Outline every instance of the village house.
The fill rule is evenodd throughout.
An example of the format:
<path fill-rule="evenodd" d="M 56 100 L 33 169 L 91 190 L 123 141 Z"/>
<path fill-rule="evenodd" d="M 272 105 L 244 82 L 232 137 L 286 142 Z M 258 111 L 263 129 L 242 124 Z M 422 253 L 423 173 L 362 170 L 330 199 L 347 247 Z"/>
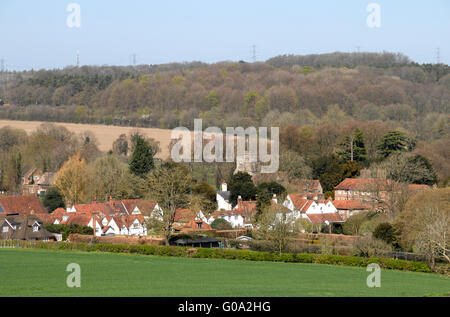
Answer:
<path fill-rule="evenodd" d="M 22 195 L 18 196 L 10 196 L 0 197 L 0 215 L 13 214 L 25 215 L 38 214 L 48 214 L 47 210 L 46 210 L 39 199 L 36 195 Z"/>
<path fill-rule="evenodd" d="M 220 218 L 225 220 L 230 223 L 233 228 L 252 228 L 253 226 L 254 217 L 257 211 L 256 206 L 256 201 L 243 201 L 241 196 L 238 196 L 238 201 L 236 205 L 233 209 L 223 210 L 217 211 L 210 215 L 207 221 L 211 225 L 215 220 Z"/>
<path fill-rule="evenodd" d="M 221 185 L 221 190 L 217 191 L 216 196 L 217 205 L 217 209 L 218 211 L 223 210 L 231 210 L 232 206 L 230 202 L 230 194 L 231 196 L 230 190 L 229 192 L 227 188 L 227 184 L 224 180 Z"/>
<path fill-rule="evenodd" d="M 79 204 L 69 207 L 65 210 L 61 208 L 56 209 L 51 215 L 51 222 L 55 224 L 77 224 L 93 228 L 96 236 L 106 236 L 124 235 L 143 236 L 147 235 L 147 222 L 141 210 L 145 210 L 146 213 L 150 213 L 155 210 L 159 210 L 159 206 L 155 203 L 136 199 L 134 200 L 111 200 L 105 203 Z"/>
<path fill-rule="evenodd" d="M 43 173 L 41 169 L 33 168 L 26 172 L 22 180 L 22 192 L 25 194 L 35 194 L 39 196 L 43 195 L 47 190 L 49 188 L 54 185 L 55 179 L 57 173 L 53 172 L 44 172 Z"/>
<path fill-rule="evenodd" d="M 306 198 L 304 194 L 288 194 L 284 203 L 283 201 L 283 206 L 287 208 L 292 213 L 291 216 L 296 220 L 300 219 L 304 219 L 310 222 L 315 223 L 325 223 L 325 224 L 337 222 L 343 222 L 343 219 L 341 218 L 337 209 L 332 203 L 331 199 L 325 200 L 313 200 Z"/>
<path fill-rule="evenodd" d="M 208 223 L 211 224 L 217 219 L 223 219 L 230 223 L 233 229 L 234 228 L 240 228 L 244 227 L 245 223 L 244 217 L 242 215 L 239 211 L 233 210 L 228 210 L 224 211 L 218 211 L 213 213 L 208 219 Z"/>
<path fill-rule="evenodd" d="M 202 211 L 195 212 L 195 211 L 188 209 L 183 209 L 181 208 L 176 210 L 172 227 L 173 231 L 183 232 L 205 230 L 210 230 L 212 229 L 206 218 L 202 212 Z"/>
<path fill-rule="evenodd" d="M 372 210 L 371 205 L 362 202 L 357 200 L 334 200 L 333 203 L 342 219 L 346 220 L 351 216 L 364 212 L 369 211 L 371 208 Z"/>
<path fill-rule="evenodd" d="M 352 178 L 346 178 L 334 188 L 335 196 L 335 200 L 359 201 L 365 203 L 375 203 L 386 202 L 389 198 L 389 192 L 398 192 L 405 190 L 412 194 L 422 190 L 430 189 L 430 187 L 426 185 L 416 184 L 403 184 L 387 179 L 361 178 L 354 179 Z"/>

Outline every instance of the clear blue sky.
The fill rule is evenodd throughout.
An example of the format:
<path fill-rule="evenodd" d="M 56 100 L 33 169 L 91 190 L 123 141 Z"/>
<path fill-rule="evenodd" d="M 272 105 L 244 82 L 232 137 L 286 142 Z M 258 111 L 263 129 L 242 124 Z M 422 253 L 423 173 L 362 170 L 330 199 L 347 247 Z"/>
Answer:
<path fill-rule="evenodd" d="M 450 1 L 446 0 L 347 0 L 343 1 L 329 0 L 302 1 L 298 0 L 218 0 L 132 0 L 122 1 L 108 0 L 0 0 L 0 59 L 4 58 L 9 69 L 58 68 L 75 64 L 77 49 L 80 53 L 80 64 L 91 64 L 128 65 L 132 63 L 132 54 L 136 52 L 138 64 L 154 64 L 197 60 L 209 63 L 226 60 L 252 60 L 252 44 L 256 45 L 257 60 L 261 61 L 280 54 L 304 54 L 340 51 L 349 52 L 356 50 L 378 52 L 384 51 L 403 52 L 416 62 L 436 62 L 436 49 L 440 47 L 441 61 L 450 65 Z M 381 28 L 369 28 L 366 23 L 367 16 L 366 7 L 372 1 L 381 5 Z M 81 6 L 81 28 L 69 28 L 66 24 L 68 13 L 66 6 L 73 1 Z"/>

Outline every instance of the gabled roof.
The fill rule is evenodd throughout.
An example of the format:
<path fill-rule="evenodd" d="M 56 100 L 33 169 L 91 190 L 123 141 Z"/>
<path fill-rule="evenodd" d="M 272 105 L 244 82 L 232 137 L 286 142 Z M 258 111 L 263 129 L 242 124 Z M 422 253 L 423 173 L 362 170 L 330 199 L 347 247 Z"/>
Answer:
<path fill-rule="evenodd" d="M 241 213 L 241 214 L 252 215 L 256 214 L 257 212 L 257 202 L 255 201 L 250 201 L 238 201 L 238 203 L 234 208 L 233 210 L 235 210 Z"/>
<path fill-rule="evenodd" d="M 334 199 L 333 204 L 338 210 L 365 210 L 370 209 L 370 205 L 365 204 L 358 200 L 335 200 Z"/>
<path fill-rule="evenodd" d="M 181 209 L 177 209 L 175 213 L 174 222 L 187 223 L 195 219 L 196 215 L 197 214 L 193 211 L 189 209 L 183 209 L 179 208 Z"/>
<path fill-rule="evenodd" d="M 7 214 L 43 214 L 48 212 L 46 210 L 36 195 L 23 195 L 21 196 L 9 196 L 0 198 L 0 205 L 3 211 Z"/>
<path fill-rule="evenodd" d="M 365 191 L 369 191 L 377 189 L 375 188 L 382 189 L 390 182 L 390 180 L 372 179 L 373 178 L 368 179 L 364 179 L 346 178 L 339 184 L 333 189 L 338 190 L 348 190 Z"/>
<path fill-rule="evenodd" d="M 42 221 L 35 215 L 4 215 L 0 216 L 0 223 L 6 221 L 10 224 L 15 225 L 15 229 L 11 229 L 8 233 L 4 233 L 0 230 L 0 239 L 12 239 L 21 240 L 36 239 L 41 240 L 54 237 L 54 235 L 47 231 L 45 227 L 42 225 Z M 40 226 L 39 230 L 35 232 L 33 231 L 33 227 L 36 223 Z"/>
<path fill-rule="evenodd" d="M 305 213 L 311 205 L 313 202 L 313 200 L 306 199 L 304 198 L 304 194 L 289 194 L 289 196 L 294 206 L 294 209 L 301 212 L 301 213 Z"/>
<path fill-rule="evenodd" d="M 231 192 L 229 191 L 217 191 L 217 194 L 221 196 L 224 200 L 229 201 L 231 194 Z"/>

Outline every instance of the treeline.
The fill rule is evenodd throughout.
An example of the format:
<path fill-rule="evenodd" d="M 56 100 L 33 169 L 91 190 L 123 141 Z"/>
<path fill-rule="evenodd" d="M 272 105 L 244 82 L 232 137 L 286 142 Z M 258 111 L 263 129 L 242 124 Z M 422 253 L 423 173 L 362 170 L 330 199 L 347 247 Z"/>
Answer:
<path fill-rule="evenodd" d="M 276 67 L 291 66 L 297 65 L 301 66 L 324 67 L 350 67 L 352 68 L 361 65 L 365 65 L 385 68 L 400 65 L 406 65 L 411 64 L 411 60 L 403 54 L 399 53 L 391 53 L 387 52 L 379 53 L 370 53 L 366 52 L 360 53 L 354 53 L 334 52 L 336 53 L 301 55 L 282 55 L 271 58 L 267 61 L 267 63 Z"/>
<path fill-rule="evenodd" d="M 335 53 L 318 55 L 274 57 L 265 63 L 225 62 L 209 65 L 197 62 L 193 63 L 158 65 L 142 65 L 134 67 L 96 66 L 71 67 L 60 70 L 46 70 L 9 73 L 7 84 L 2 73 L 0 97 L 13 106 L 0 108 L 0 117 L 11 119 L 95 123 L 167 128 L 181 126 L 192 127 L 194 117 L 203 118 L 207 125 L 226 126 L 284 126 L 294 123 L 302 125 L 315 125 L 327 120 L 326 115 L 330 108 L 339 108 L 347 117 L 363 121 L 370 120 L 389 120 L 407 128 L 408 123 L 421 121 L 427 117 L 432 121 L 440 114 L 448 114 L 450 102 L 450 68 L 446 65 L 419 65 L 411 62 L 405 55 L 387 53 Z"/>

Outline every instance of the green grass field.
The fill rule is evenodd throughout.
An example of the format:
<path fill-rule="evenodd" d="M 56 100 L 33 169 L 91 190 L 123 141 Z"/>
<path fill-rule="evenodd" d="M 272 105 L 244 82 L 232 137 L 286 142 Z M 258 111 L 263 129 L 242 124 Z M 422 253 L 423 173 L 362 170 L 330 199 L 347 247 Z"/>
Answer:
<path fill-rule="evenodd" d="M 408 296 L 441 295 L 450 293 L 450 280 L 438 275 L 432 274 L 382 270 L 381 275 L 381 288 L 367 288 L 366 279 L 370 273 L 363 268 L 308 264 L 282 263 L 164 257 L 138 255 L 19 249 L 0 249 L 0 265 L 1 269 L 0 288 L 0 296 L 169 296 L 225 296 L 229 297 L 252 296 Z M 78 263 L 81 267 L 81 288 L 70 288 L 66 286 L 66 278 L 70 273 L 65 271 L 68 263 Z"/>

